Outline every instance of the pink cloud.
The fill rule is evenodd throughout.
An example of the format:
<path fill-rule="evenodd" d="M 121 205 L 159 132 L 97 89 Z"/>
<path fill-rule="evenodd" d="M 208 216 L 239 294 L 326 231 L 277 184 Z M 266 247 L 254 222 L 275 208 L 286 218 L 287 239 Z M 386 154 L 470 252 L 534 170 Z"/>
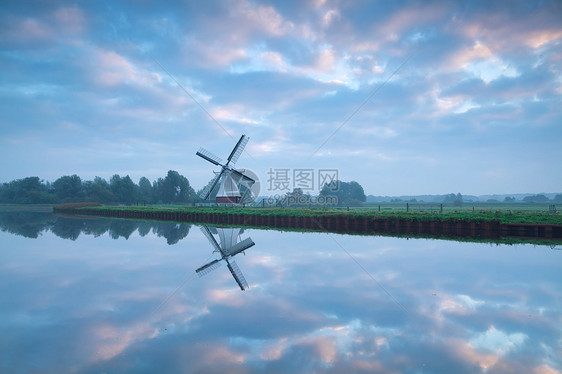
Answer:
<path fill-rule="evenodd" d="M 11 16 L 2 30 L 0 35 L 8 40 L 19 42 L 48 42 L 60 37 L 80 33 L 85 29 L 87 21 L 82 11 L 77 6 L 72 7 L 60 8 L 53 12 L 47 13 L 39 17 L 23 17 Z"/>
<path fill-rule="evenodd" d="M 160 74 L 140 69 L 124 57 L 112 51 L 99 49 L 95 54 L 96 65 L 94 69 L 97 70 L 97 76 L 96 83 L 102 85 L 111 86 L 123 84 L 131 84 L 139 86 L 145 86 L 149 87 L 159 83 L 162 81 Z"/>
<path fill-rule="evenodd" d="M 541 30 L 539 31 L 533 32 L 523 37 L 523 42 L 527 45 L 533 48 L 539 48 L 546 44 L 561 40 L 562 38 L 562 30 Z"/>
<path fill-rule="evenodd" d="M 470 47 L 464 48 L 454 53 L 450 59 L 450 65 L 452 70 L 459 70 L 465 67 L 469 63 L 474 60 L 487 58 L 492 56 L 493 54 L 492 50 L 487 46 L 478 41 L 477 41 Z"/>
<path fill-rule="evenodd" d="M 246 1 L 238 3 L 239 7 L 234 10 L 238 17 L 244 18 L 248 25 L 253 28 L 271 35 L 277 36 L 281 36 L 286 34 L 294 28 L 293 23 L 287 21 L 271 6 L 258 5 L 256 6 Z"/>
<path fill-rule="evenodd" d="M 380 35 L 386 35 L 388 39 L 393 39 L 396 35 L 400 35 L 405 29 L 410 29 L 422 25 L 435 22 L 443 17 L 447 10 L 446 6 L 441 3 L 434 5 L 428 5 L 417 7 L 409 7 L 402 10 L 389 17 L 389 19 L 379 27 L 377 27 Z"/>
<path fill-rule="evenodd" d="M 66 7 L 60 8 L 54 12 L 53 18 L 56 22 L 58 27 L 65 32 L 74 34 L 80 32 L 84 30 L 86 26 L 86 18 L 84 15 L 82 10 L 75 6 L 71 7 Z"/>
<path fill-rule="evenodd" d="M 493 53 L 502 53 L 508 51 L 516 51 L 522 48 L 539 48 L 544 45 L 562 39 L 562 29 L 556 19 L 556 12 L 548 9 L 540 10 L 542 11 L 530 13 L 520 18 L 515 18 L 510 11 L 502 12 L 497 11 L 467 20 L 460 20 L 454 19 L 448 26 L 448 28 L 470 40 L 479 40 L 490 48 Z"/>
<path fill-rule="evenodd" d="M 35 19 L 26 19 L 19 24 L 19 27 L 17 27 L 19 36 L 24 40 L 35 39 L 44 39 L 49 37 L 53 34 L 53 30 L 47 25 L 42 22 Z"/>
<path fill-rule="evenodd" d="M 231 40 L 224 41 L 222 40 L 209 43 L 207 40 L 188 40 L 186 44 L 190 47 L 185 50 L 184 59 L 191 61 L 194 55 L 198 55 L 198 57 L 194 64 L 209 68 L 220 67 L 224 67 L 228 66 L 234 62 L 247 58 L 248 54 L 243 43 L 238 43 Z M 198 51 L 194 54 L 192 51 Z"/>

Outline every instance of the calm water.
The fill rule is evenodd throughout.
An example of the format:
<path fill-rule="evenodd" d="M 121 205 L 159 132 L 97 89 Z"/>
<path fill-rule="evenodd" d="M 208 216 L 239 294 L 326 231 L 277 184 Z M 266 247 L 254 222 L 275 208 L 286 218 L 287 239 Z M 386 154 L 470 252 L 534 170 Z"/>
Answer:
<path fill-rule="evenodd" d="M 214 248 L 199 226 L 163 222 L 58 218 L 48 214 L 3 213 L 0 217 L 0 284 L 2 299 L 0 306 L 0 372 L 91 373 L 153 372 L 180 373 L 324 372 L 437 373 L 553 373 L 562 371 L 562 247 L 478 244 L 449 241 L 270 231 L 208 229 L 219 246 L 231 247 L 239 240 L 249 238 L 256 244 L 233 258 L 240 269 L 234 273 L 245 278 L 250 288 L 241 291 L 220 251 L 213 252 Z M 195 271 L 216 259 L 223 265 L 199 278 Z"/>

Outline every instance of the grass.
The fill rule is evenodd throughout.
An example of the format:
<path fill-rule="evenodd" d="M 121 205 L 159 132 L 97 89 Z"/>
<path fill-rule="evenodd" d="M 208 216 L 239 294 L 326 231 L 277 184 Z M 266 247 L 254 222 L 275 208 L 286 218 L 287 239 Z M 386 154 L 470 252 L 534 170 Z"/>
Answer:
<path fill-rule="evenodd" d="M 549 212 L 549 208 L 552 203 L 498 203 L 476 202 L 474 203 L 465 203 L 460 207 L 449 204 L 443 204 L 443 212 L 466 211 L 466 212 L 479 211 L 496 211 L 517 213 L 530 212 L 542 213 Z M 380 211 L 406 211 L 406 202 L 399 203 L 370 203 L 358 208 L 349 208 L 352 209 L 357 209 L 378 210 L 380 205 Z M 415 203 L 408 203 L 408 210 L 418 212 L 439 212 L 441 209 L 441 204 L 435 203 L 413 202 Z M 558 209 L 562 209 L 562 204 L 558 203 L 557 206 Z"/>
<path fill-rule="evenodd" d="M 562 214 L 535 209 L 521 210 L 502 209 L 504 210 L 493 209 L 498 205 L 488 205 L 487 209 L 457 208 L 450 208 L 444 209 L 442 214 L 438 211 L 418 210 L 409 211 L 397 209 L 378 210 L 378 207 L 344 208 L 283 208 L 217 207 L 196 207 L 177 205 L 156 205 L 152 206 L 96 206 L 83 208 L 90 210 L 102 209 L 107 210 L 171 212 L 177 212 L 207 214 L 238 215 L 277 216 L 321 217 L 326 216 L 367 217 L 374 219 L 396 219 L 411 221 L 451 221 L 480 222 L 495 221 L 505 224 L 512 223 L 545 224 L 562 225 Z M 519 207 L 524 204 L 513 204 Z"/>

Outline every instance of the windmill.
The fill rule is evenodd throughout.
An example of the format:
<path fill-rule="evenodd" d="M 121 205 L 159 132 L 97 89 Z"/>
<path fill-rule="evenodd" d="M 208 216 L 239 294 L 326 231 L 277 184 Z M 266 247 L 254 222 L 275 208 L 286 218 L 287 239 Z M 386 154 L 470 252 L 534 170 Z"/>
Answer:
<path fill-rule="evenodd" d="M 220 266 L 223 259 L 226 263 L 228 268 L 241 290 L 243 291 L 249 287 L 242 273 L 232 257 L 255 245 L 251 238 L 247 238 L 239 242 L 238 241 L 240 234 L 240 228 L 216 228 L 219 236 L 220 246 L 211 232 L 210 228 L 206 226 L 202 226 L 201 229 L 203 233 L 207 238 L 215 250 L 213 252 L 219 252 L 222 258 L 216 259 L 197 269 L 196 272 L 200 277 L 207 274 Z"/>
<path fill-rule="evenodd" d="M 202 199 L 207 200 L 211 194 L 216 185 L 220 182 L 219 188 L 216 197 L 216 203 L 220 205 L 242 204 L 247 202 L 240 193 L 239 185 L 244 184 L 246 191 L 250 191 L 250 187 L 257 181 L 245 174 L 246 170 L 242 169 L 236 170 L 234 166 L 244 149 L 249 139 L 246 135 L 242 135 L 228 157 L 227 162 L 223 165 L 221 159 L 205 149 L 201 148 L 195 154 L 217 166 L 221 166 L 221 171 L 216 173 L 215 177 L 211 180 L 203 190 L 200 195 Z"/>

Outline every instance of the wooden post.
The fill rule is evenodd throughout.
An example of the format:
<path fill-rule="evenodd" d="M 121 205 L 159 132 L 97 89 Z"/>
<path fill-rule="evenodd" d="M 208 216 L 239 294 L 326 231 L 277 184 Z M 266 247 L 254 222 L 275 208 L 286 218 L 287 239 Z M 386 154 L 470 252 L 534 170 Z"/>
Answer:
<path fill-rule="evenodd" d="M 409 205 L 410 204 L 406 203 L 406 210 L 408 213 L 409 209 Z"/>
<path fill-rule="evenodd" d="M 443 204 L 440 204 L 440 213 L 443 213 Z"/>

